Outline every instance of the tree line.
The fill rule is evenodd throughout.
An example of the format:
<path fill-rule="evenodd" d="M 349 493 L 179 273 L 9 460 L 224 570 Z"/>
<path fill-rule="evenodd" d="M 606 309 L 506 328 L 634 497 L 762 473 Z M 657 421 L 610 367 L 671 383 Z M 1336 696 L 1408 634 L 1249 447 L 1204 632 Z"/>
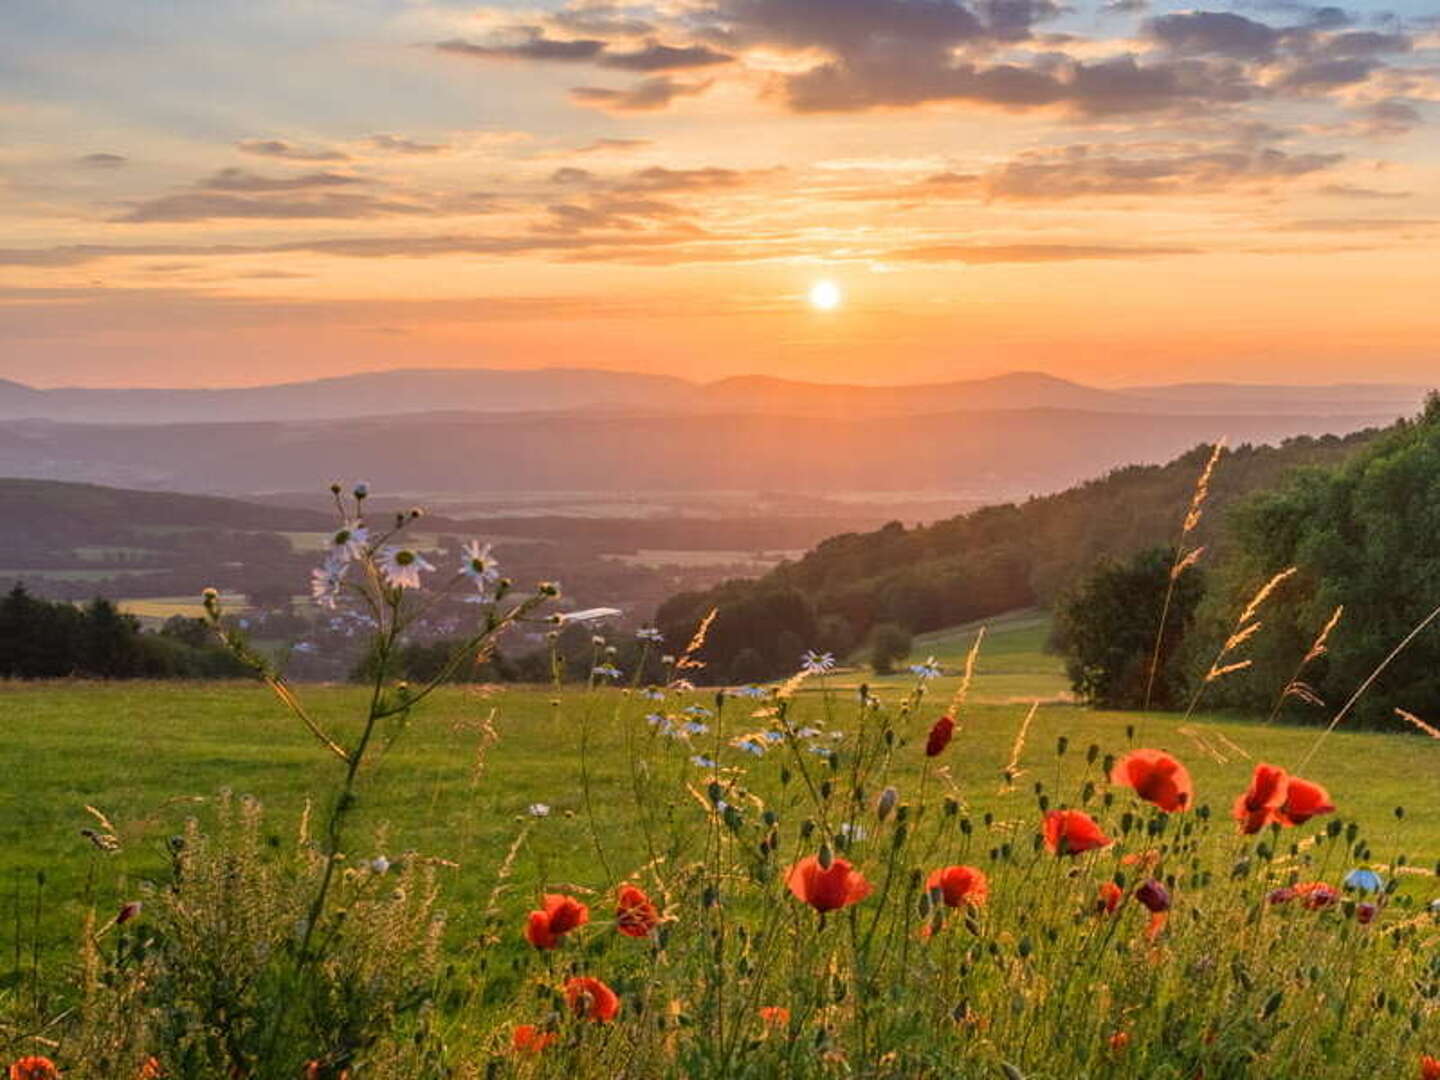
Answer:
<path fill-rule="evenodd" d="M 1440 396 L 1432 395 L 1420 417 L 1395 425 L 1338 464 L 1297 469 L 1281 481 L 1236 503 L 1224 519 L 1220 547 L 1176 580 L 1158 655 L 1154 647 L 1174 561 L 1174 549 L 1155 547 L 1124 558 L 1103 559 L 1062 595 L 1056 607 L 1056 644 L 1065 653 L 1072 683 L 1084 698 L 1098 705 L 1126 708 L 1143 705 L 1150 661 L 1159 655 L 1152 705 L 1222 707 L 1293 721 L 1328 720 L 1377 669 L 1383 668 L 1352 709 L 1346 724 L 1386 727 L 1407 727 L 1397 708 L 1435 721 L 1440 705 L 1440 617 L 1387 662 L 1391 652 L 1440 607 Z M 1280 581 L 1249 620 L 1258 626 L 1239 646 L 1225 645 L 1241 629 L 1236 616 L 1274 579 Z M 1217 655 L 1232 670 L 1215 676 Z"/>
<path fill-rule="evenodd" d="M 202 620 L 174 616 L 157 632 L 146 632 L 136 618 L 118 610 L 112 601 L 97 597 L 82 607 L 64 601 L 49 601 L 33 596 L 18 583 L 0 601 L 0 678 L 26 679 L 76 677 L 111 679 L 184 677 L 189 678 L 239 677 L 247 673 L 241 664 L 214 643 L 212 635 Z"/>

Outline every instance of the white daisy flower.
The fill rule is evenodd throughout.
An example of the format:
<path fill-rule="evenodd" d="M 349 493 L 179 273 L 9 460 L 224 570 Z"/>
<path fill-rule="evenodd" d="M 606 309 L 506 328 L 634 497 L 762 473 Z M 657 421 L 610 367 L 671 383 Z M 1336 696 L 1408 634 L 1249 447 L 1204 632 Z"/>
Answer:
<path fill-rule="evenodd" d="M 531 804 L 527 807 L 527 811 L 530 816 L 537 817 L 545 817 L 549 815 L 551 811 L 550 805 L 537 802 Z"/>
<path fill-rule="evenodd" d="M 803 655 L 801 659 L 802 668 L 809 674 L 822 674 L 833 670 L 835 666 L 835 659 L 833 654 L 829 652 L 820 653 L 813 650 L 808 650 Z"/>
<path fill-rule="evenodd" d="M 388 547 L 381 551 L 377 561 L 379 569 L 390 586 L 417 589 L 421 587 L 420 572 L 425 571 L 433 571 L 434 567 L 416 551 L 410 548 Z"/>
<path fill-rule="evenodd" d="M 460 572 L 474 583 L 478 591 L 483 593 L 499 579 L 500 575 L 498 563 L 491 555 L 492 548 L 490 544 L 481 545 L 479 541 L 472 540 L 463 547 Z"/>
<path fill-rule="evenodd" d="M 369 539 L 368 529 L 363 523 L 356 521 L 347 521 L 333 533 L 329 542 L 330 556 L 348 560 L 362 557 Z"/>
<path fill-rule="evenodd" d="M 663 636 L 657 628 L 651 627 L 640 628 L 636 633 L 636 637 L 639 641 L 652 644 L 662 644 L 664 640 Z"/>
<path fill-rule="evenodd" d="M 339 557 L 333 551 L 325 563 L 311 571 L 311 595 L 316 604 L 327 609 L 333 609 L 338 601 L 348 563 L 345 558 Z"/>

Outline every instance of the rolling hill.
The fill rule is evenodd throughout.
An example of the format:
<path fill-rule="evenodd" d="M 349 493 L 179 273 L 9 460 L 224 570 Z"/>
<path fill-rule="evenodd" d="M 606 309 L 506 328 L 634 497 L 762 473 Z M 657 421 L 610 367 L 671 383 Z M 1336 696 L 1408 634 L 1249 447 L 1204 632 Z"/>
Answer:
<path fill-rule="evenodd" d="M 1349 417 L 1393 417 L 1416 411 L 1424 394 L 1419 387 L 1383 384 L 1301 387 L 1200 384 L 1107 390 L 1033 371 L 928 384 L 877 386 L 804 382 L 751 374 L 704 384 L 670 376 L 571 368 L 508 370 L 475 368 L 395 370 L 257 387 L 209 389 L 36 388 L 0 379 L 0 420 L 41 419 L 71 422 L 144 424 L 206 422 L 320 420 L 451 411 L 498 413 L 620 409 L 709 414 L 749 413 L 841 417 L 1022 410 L 1044 408 L 1110 413 L 1268 414 Z"/>

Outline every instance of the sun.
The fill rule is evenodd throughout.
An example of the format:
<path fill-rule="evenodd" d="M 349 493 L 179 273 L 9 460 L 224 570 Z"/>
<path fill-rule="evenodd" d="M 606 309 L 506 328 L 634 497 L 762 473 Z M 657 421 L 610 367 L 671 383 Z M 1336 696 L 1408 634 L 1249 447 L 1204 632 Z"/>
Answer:
<path fill-rule="evenodd" d="M 814 308 L 821 311 L 830 311 L 839 307 L 843 299 L 843 295 L 838 285 L 829 280 L 821 280 L 814 283 L 809 289 L 808 298 L 810 305 Z"/>

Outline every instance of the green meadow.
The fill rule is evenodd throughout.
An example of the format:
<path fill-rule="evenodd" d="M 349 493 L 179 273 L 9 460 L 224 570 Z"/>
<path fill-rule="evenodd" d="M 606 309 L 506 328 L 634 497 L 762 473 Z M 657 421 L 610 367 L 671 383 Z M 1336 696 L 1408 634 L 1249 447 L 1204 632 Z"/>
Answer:
<path fill-rule="evenodd" d="M 337 764 L 263 686 L 241 683 L 16 683 L 0 688 L 0 770 L 15 781 L 0 790 L 0 873 L 12 917 L 0 922 L 0 936 L 32 944 L 37 875 L 44 873 L 39 936 L 43 953 L 59 957 L 78 926 L 83 904 L 91 896 L 102 910 L 132 900 L 141 879 L 164 872 L 164 841 L 223 791 L 256 797 L 267 809 L 267 828 L 277 841 L 288 841 L 307 805 L 320 816 L 339 779 Z M 543 880 L 604 881 L 628 871 L 641 861 L 632 815 L 630 758 L 635 732 L 693 788 L 707 772 L 688 759 L 698 753 L 749 766 L 749 755 L 716 751 L 716 732 L 681 742 L 657 738 L 643 718 L 661 706 L 625 689 L 446 687 L 421 709 L 393 747 L 367 767 L 350 835 L 361 838 L 352 856 L 432 854 L 457 864 L 446 873 L 445 892 L 457 926 L 495 887 L 495 867 L 523 827 L 528 835 L 514 885 L 533 890 Z M 1318 741 L 1319 727 L 1272 725 L 1240 717 L 1095 712 L 1068 702 L 1057 658 L 1042 651 L 1049 623 L 1029 612 L 990 622 L 942 781 L 946 789 L 979 810 L 1039 821 L 1033 786 L 1038 782 L 1067 798 L 1085 771 L 1084 753 L 1094 743 L 1102 754 L 1120 755 L 1132 745 L 1164 748 L 1186 761 L 1201 803 L 1224 815 L 1260 760 L 1294 768 Z M 1374 848 L 1373 862 L 1384 863 L 1404 854 L 1414 869 L 1440 860 L 1440 742 L 1421 737 L 1340 730 L 1323 739 L 1303 772 L 1329 787 L 1340 817 L 1359 822 Z M 806 682 L 791 709 L 796 726 L 827 716 L 831 727 L 846 728 L 860 683 L 894 706 L 918 684 L 910 673 L 868 679 L 862 671 L 845 669 Z M 912 659 L 935 658 L 947 674 L 928 683 L 914 719 L 919 731 L 946 710 L 978 627 L 964 627 L 918 639 Z M 366 701 L 362 689 L 335 686 L 300 687 L 319 722 L 335 732 L 350 732 Z M 726 698 L 717 726 L 720 742 L 763 728 L 753 701 Z M 91 806 L 116 826 L 121 851 L 99 852 L 80 831 L 98 827 Z M 714 709 L 714 691 L 698 690 L 671 697 L 662 707 L 672 714 L 688 704 Z M 1429 875 L 1416 874 L 1407 887 L 1424 900 L 1440 892 Z M 918 762 L 892 779 L 902 790 L 918 781 Z M 526 808 L 541 802 L 552 809 L 545 819 L 530 818 Z M 591 817 L 608 850 L 587 839 Z M 16 925 L 17 904 L 29 913 Z"/>

